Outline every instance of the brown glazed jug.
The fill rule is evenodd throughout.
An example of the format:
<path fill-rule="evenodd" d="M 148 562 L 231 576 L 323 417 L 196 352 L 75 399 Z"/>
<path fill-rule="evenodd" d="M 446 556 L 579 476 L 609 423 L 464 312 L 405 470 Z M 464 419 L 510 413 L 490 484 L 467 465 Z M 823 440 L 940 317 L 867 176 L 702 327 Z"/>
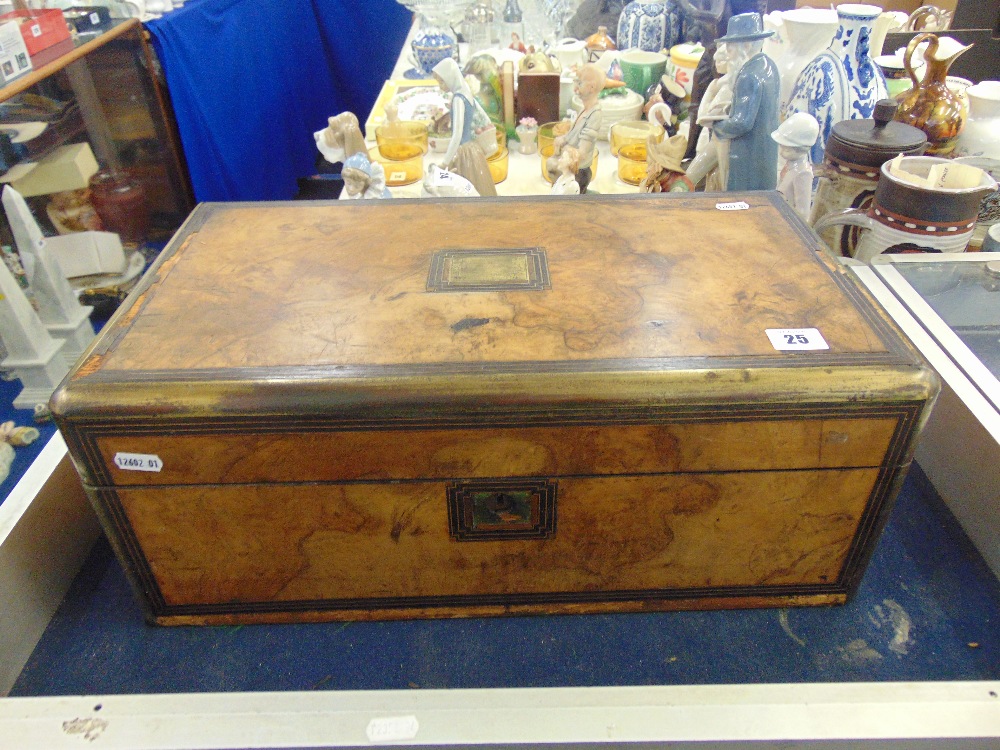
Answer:
<path fill-rule="evenodd" d="M 919 128 L 926 134 L 928 142 L 927 155 L 948 156 L 954 149 L 967 117 L 967 106 L 962 97 L 947 86 L 947 75 L 952 63 L 973 45 L 961 45 L 946 57 L 938 58 L 939 40 L 935 34 L 923 33 L 914 37 L 907 46 L 904 56 L 904 66 L 913 83 L 913 88 L 897 95 L 898 107 L 894 120 Z M 924 54 L 926 69 L 922 81 L 918 81 L 912 63 L 912 57 L 917 47 L 924 41 L 928 43 Z"/>

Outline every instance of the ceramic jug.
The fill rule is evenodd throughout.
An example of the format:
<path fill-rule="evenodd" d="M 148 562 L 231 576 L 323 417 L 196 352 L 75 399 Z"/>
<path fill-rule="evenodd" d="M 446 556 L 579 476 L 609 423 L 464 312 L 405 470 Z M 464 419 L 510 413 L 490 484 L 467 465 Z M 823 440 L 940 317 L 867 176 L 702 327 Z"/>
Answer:
<path fill-rule="evenodd" d="M 783 115 L 784 120 L 795 112 L 806 112 L 814 116 L 820 124 L 820 135 L 810 155 L 813 163 L 821 163 L 826 142 L 834 125 L 842 120 L 870 118 L 876 102 L 887 97 L 886 83 L 882 73 L 870 56 L 870 43 L 875 22 L 883 10 L 878 5 L 846 4 L 837 7 L 838 28 L 830 45 L 803 68 L 794 85 Z"/>
<path fill-rule="evenodd" d="M 984 81 L 966 89 L 970 109 L 964 130 L 960 135 L 954 151 L 956 157 L 980 156 L 1000 160 L 1000 81 Z"/>
<path fill-rule="evenodd" d="M 972 46 L 953 42 L 946 51 L 940 48 L 940 41 L 935 34 L 925 33 L 916 36 L 909 42 L 904 55 L 904 64 L 914 87 L 898 96 L 899 107 L 895 117 L 897 121 L 917 127 L 924 131 L 928 140 L 927 154 L 943 156 L 949 155 L 954 150 L 968 114 L 964 99 L 949 87 L 947 81 L 949 68 L 955 60 Z M 912 62 L 913 54 L 919 44 L 926 41 L 928 45 L 923 55 L 926 66 L 923 79 L 918 81 Z"/>
<path fill-rule="evenodd" d="M 965 251 L 971 239 L 982 199 L 997 188 L 997 182 L 987 173 L 982 170 L 979 184 L 973 187 L 956 189 L 920 187 L 893 174 L 888 161 L 881 166 L 881 173 L 871 205 L 866 209 L 849 209 L 823 217 L 814 227 L 818 233 L 835 224 L 857 226 L 864 230 L 853 257 L 867 263 L 881 253 L 932 252 L 952 253 Z M 951 160 L 933 156 L 911 156 L 901 158 L 901 166 L 906 172 L 926 178 L 933 167 L 939 164 L 952 164 Z"/>
<path fill-rule="evenodd" d="M 565 38 L 558 41 L 552 49 L 552 53 L 559 62 L 563 71 L 567 71 L 585 64 L 589 59 L 589 52 L 585 41 L 572 38 Z"/>
<path fill-rule="evenodd" d="M 783 112 L 789 103 L 793 87 L 800 73 L 818 54 L 828 47 L 838 27 L 838 20 L 836 12 L 828 9 L 800 8 L 782 13 L 783 34 L 785 38 L 782 56 L 776 60 L 781 80 L 780 107 Z"/>

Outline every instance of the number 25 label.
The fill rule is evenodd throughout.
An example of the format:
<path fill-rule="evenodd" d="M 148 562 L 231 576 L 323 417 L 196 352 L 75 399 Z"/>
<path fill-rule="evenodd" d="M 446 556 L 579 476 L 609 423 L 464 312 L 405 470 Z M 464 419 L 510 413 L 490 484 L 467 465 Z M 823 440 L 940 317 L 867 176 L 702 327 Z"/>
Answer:
<path fill-rule="evenodd" d="M 828 350 L 829 346 L 817 328 L 805 328 L 803 329 L 766 329 L 765 332 L 775 350 L 784 351 Z"/>

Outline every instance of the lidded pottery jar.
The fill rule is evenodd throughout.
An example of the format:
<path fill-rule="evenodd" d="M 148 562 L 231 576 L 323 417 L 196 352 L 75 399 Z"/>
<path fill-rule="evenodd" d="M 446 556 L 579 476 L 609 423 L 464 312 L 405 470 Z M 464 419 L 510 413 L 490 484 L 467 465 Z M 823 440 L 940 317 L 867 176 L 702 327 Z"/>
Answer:
<path fill-rule="evenodd" d="M 882 164 L 901 154 L 908 156 L 923 154 L 927 141 L 923 131 L 911 126 L 892 121 L 898 105 L 892 100 L 884 99 L 876 103 L 872 119 L 845 120 L 834 125 L 825 148 L 823 165 L 816 170 L 819 178 L 809 223 L 814 225 L 827 214 L 849 208 L 867 208 L 874 194 Z M 853 257 L 859 232 L 856 228 L 835 226 L 819 234 L 835 255 Z"/>
<path fill-rule="evenodd" d="M 950 89 L 947 83 L 948 71 L 954 61 L 972 46 L 957 44 L 946 51 L 939 49 L 940 42 L 936 34 L 924 33 L 911 39 L 904 55 L 904 65 L 913 83 L 913 88 L 897 96 L 899 107 L 895 116 L 896 121 L 920 128 L 926 134 L 928 141 L 927 153 L 940 156 L 949 156 L 954 149 L 967 117 L 967 105 L 961 96 Z M 912 57 L 917 47 L 926 40 L 927 46 L 924 55 L 926 67 L 922 81 L 918 81 L 912 65 Z"/>
<path fill-rule="evenodd" d="M 599 26 L 597 31 L 585 39 L 589 62 L 595 62 L 602 56 L 604 52 L 617 50 L 617 46 L 608 34 L 606 26 Z"/>
<path fill-rule="evenodd" d="M 89 179 L 89 187 L 91 194 L 91 202 L 105 229 L 118 234 L 123 244 L 130 245 L 140 245 L 148 239 L 150 223 L 150 210 L 143 185 L 125 170 L 107 169 L 96 173 Z"/>

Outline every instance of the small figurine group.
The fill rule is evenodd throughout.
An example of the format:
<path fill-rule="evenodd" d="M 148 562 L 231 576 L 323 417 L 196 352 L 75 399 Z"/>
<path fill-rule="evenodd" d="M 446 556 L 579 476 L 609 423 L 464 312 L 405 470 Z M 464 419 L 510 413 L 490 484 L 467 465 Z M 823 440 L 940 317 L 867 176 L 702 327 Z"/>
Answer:
<path fill-rule="evenodd" d="M 386 186 L 386 177 L 382 165 L 369 159 L 362 132 L 356 115 L 350 112 L 344 112 L 329 118 L 327 127 L 313 134 L 317 148 L 327 161 L 334 164 L 343 162 L 341 173 L 344 183 L 344 187 L 339 196 L 341 200 L 392 198 L 391 193 Z"/>

